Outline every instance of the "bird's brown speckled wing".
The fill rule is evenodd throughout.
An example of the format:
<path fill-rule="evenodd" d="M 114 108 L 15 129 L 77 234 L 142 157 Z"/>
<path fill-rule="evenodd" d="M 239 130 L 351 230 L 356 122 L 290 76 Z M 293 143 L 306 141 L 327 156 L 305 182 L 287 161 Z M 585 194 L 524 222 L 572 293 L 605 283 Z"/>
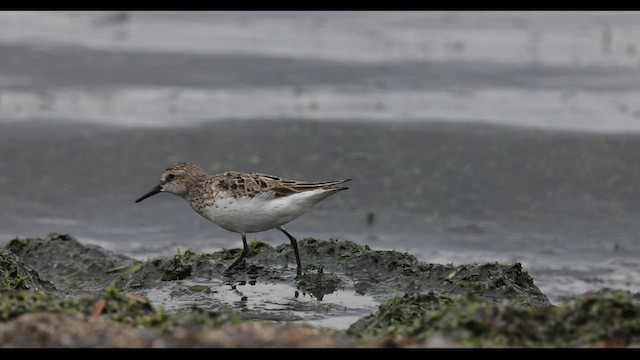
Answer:
<path fill-rule="evenodd" d="M 243 196 L 254 197 L 259 194 L 273 191 L 277 197 L 290 195 L 299 192 L 317 189 L 330 189 L 337 185 L 352 180 L 346 179 L 317 182 L 307 182 L 284 179 L 276 176 L 265 174 L 255 173 L 226 172 L 221 174 L 215 175 L 210 179 L 218 189 L 231 192 L 235 197 L 239 197 Z"/>

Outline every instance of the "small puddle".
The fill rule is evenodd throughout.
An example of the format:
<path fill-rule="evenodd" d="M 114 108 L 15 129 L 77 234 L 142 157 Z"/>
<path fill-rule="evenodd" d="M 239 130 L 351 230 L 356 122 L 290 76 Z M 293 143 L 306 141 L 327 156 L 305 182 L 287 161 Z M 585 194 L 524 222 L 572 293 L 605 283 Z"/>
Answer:
<path fill-rule="evenodd" d="M 185 280 L 168 282 L 161 286 L 147 291 L 143 294 L 156 306 L 163 306 L 167 312 L 187 311 L 193 308 L 199 308 L 214 311 L 234 311 L 244 318 L 280 321 L 297 321 L 336 330 L 344 330 L 361 317 L 375 311 L 380 303 L 371 296 L 357 294 L 352 287 L 324 295 L 322 301 L 296 288 L 294 283 L 255 281 L 225 281 L 218 279 L 191 278 Z"/>

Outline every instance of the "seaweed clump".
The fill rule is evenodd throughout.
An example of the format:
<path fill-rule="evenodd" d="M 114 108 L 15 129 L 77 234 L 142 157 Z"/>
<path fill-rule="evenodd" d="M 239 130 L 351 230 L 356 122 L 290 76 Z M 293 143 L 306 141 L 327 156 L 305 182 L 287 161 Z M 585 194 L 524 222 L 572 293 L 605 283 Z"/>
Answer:
<path fill-rule="evenodd" d="M 167 315 L 162 306 L 158 307 L 153 306 L 147 299 L 127 292 L 120 292 L 114 286 L 110 286 L 97 295 L 64 300 L 59 299 L 40 291 L 12 290 L 0 290 L 0 322 L 10 321 L 24 314 L 31 313 L 63 313 L 80 315 L 91 319 L 104 318 L 130 327 L 143 326 L 163 331 L 167 331 L 179 326 L 216 327 L 228 322 L 235 323 L 241 321 L 237 317 L 217 312 L 213 312 L 197 309 L 193 311 Z"/>
<path fill-rule="evenodd" d="M 351 326 L 348 332 L 365 341 L 389 340 L 401 343 L 427 339 L 440 336 L 465 346 L 498 347 L 565 347 L 588 346 L 625 346 L 640 342 L 640 294 L 632 294 L 626 291 L 604 289 L 596 293 L 588 293 L 573 299 L 562 305 L 543 308 L 535 308 L 514 304 L 508 301 L 498 303 L 473 295 L 456 298 L 434 293 L 406 296 L 395 298 L 380 306 L 377 313 L 363 318 Z"/>
<path fill-rule="evenodd" d="M 332 293 L 344 286 L 344 282 L 334 273 L 325 274 L 322 267 L 315 273 L 310 273 L 308 272 L 300 276 L 297 282 L 298 289 L 309 293 L 318 300 L 322 301 L 325 295 Z"/>

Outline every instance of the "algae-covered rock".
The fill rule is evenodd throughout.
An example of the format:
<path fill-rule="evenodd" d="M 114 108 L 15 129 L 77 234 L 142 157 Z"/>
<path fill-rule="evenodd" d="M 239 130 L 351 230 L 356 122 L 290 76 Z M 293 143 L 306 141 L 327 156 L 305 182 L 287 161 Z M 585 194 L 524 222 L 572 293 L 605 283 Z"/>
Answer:
<path fill-rule="evenodd" d="M 315 273 L 308 272 L 300 276 L 297 280 L 297 288 L 310 294 L 319 300 L 322 300 L 325 295 L 333 293 L 340 288 L 344 286 L 344 282 L 336 274 L 332 273 L 328 274 L 324 272 L 322 267 Z"/>
<path fill-rule="evenodd" d="M 469 264 L 456 266 L 423 263 L 410 254 L 394 251 L 376 250 L 347 241 L 305 239 L 298 242 L 305 272 L 297 277 L 293 253 L 289 245 L 274 247 L 253 243 L 245 260 L 230 274 L 222 273 L 238 254 L 238 248 L 207 254 L 178 250 L 175 256 L 141 262 L 92 246 L 87 246 L 66 235 L 52 235 L 45 239 L 14 239 L 0 251 L 0 272 L 5 290 L 0 290 L 0 343 L 51 346 L 99 346 L 104 343 L 122 346 L 266 346 L 270 344 L 322 346 L 353 346 L 356 338 L 365 346 L 439 344 L 432 339 L 446 339 L 438 343 L 472 346 L 616 346 L 640 343 L 640 295 L 617 291 L 603 291 L 578 297 L 561 306 L 552 306 L 519 264 Z M 359 319 L 347 332 L 328 332 L 301 326 L 246 322 L 250 319 L 286 321 L 301 320 L 300 314 L 316 321 L 328 316 L 356 318 L 372 311 L 381 303 L 376 313 Z M 89 330 L 94 322 L 97 329 L 85 338 L 71 331 L 69 337 L 57 336 L 67 325 Z M 299 291 L 313 295 L 304 299 L 298 296 Z M 350 293 L 345 302 L 339 297 L 342 292 Z M 353 299 L 357 309 L 347 309 Z M 274 288 L 284 292 L 271 295 Z"/>
<path fill-rule="evenodd" d="M 378 311 L 374 314 L 368 315 L 360 319 L 349 327 L 348 333 L 365 338 L 371 338 L 375 339 L 379 337 L 410 336 L 416 335 L 416 329 L 420 324 L 421 320 L 427 312 L 434 311 L 454 301 L 451 297 L 445 293 L 438 293 L 430 292 L 426 294 L 405 295 L 394 298 L 379 306 Z"/>
<path fill-rule="evenodd" d="M 534 306 L 549 306 L 550 302 L 534 284 L 533 280 L 522 268 L 520 264 L 505 265 L 496 263 L 458 265 L 430 264 L 417 260 L 413 255 L 396 251 L 372 250 L 367 246 L 362 246 L 350 241 L 325 240 L 308 239 L 301 240 L 299 245 L 301 256 L 307 263 L 317 267 L 322 266 L 325 270 L 343 274 L 352 280 L 359 294 L 370 294 L 382 299 L 386 299 L 406 293 L 414 294 L 445 290 L 452 294 L 460 295 L 470 293 L 477 294 L 495 301 L 506 299 L 525 305 Z M 292 250 L 286 246 L 278 246 L 274 251 L 282 257 L 292 256 Z M 256 260 L 269 255 L 262 252 L 256 256 Z"/>
<path fill-rule="evenodd" d="M 518 263 L 511 265 L 493 264 L 452 265 L 430 264 L 419 261 L 412 255 L 396 251 L 376 250 L 348 241 L 307 239 L 298 242 L 306 273 L 298 282 L 299 288 L 312 294 L 319 299 L 324 295 L 340 289 L 357 291 L 359 295 L 370 295 L 382 300 L 406 293 L 411 294 L 445 290 L 453 294 L 474 293 L 496 301 L 507 299 L 519 303 L 534 306 L 548 306 L 549 302 Z M 189 250 L 183 253 L 179 251 L 171 258 L 161 258 L 142 262 L 90 245 L 84 245 L 67 235 L 54 234 L 44 239 L 14 239 L 5 246 L 54 284 L 58 293 L 64 295 L 90 294 L 98 292 L 114 281 L 118 288 L 138 291 L 158 288 L 162 283 L 194 278 L 242 281 L 295 282 L 294 252 L 288 244 L 272 247 L 253 243 L 245 260 L 230 274 L 223 274 L 224 269 L 237 257 L 238 249 L 224 250 L 209 254 L 197 254 Z"/>
<path fill-rule="evenodd" d="M 95 317 L 106 316 L 112 320 L 133 325 L 141 323 L 144 316 L 149 316 L 156 313 L 152 305 L 143 299 L 127 293 L 121 294 L 113 288 L 109 288 L 99 295 L 90 297 L 79 297 L 66 300 L 62 300 L 50 294 L 38 291 L 12 290 L 0 291 L 0 322 L 10 320 L 23 314 L 45 312 L 64 312 L 91 315 Z"/>
<path fill-rule="evenodd" d="M 209 254 L 198 254 L 187 250 L 184 254 L 178 252 L 172 259 L 154 259 L 123 273 L 116 284 L 122 289 L 147 289 L 157 287 L 163 282 L 188 278 L 221 279 L 225 281 L 262 281 L 282 283 L 297 283 L 298 289 L 309 293 L 321 301 L 325 295 L 340 290 L 353 291 L 361 295 L 370 295 L 381 301 L 406 293 L 413 294 L 444 290 L 455 295 L 474 293 L 496 301 L 507 299 L 520 304 L 534 306 L 550 306 L 549 301 L 534 284 L 532 278 L 524 271 L 519 263 L 506 265 L 496 263 L 459 265 L 430 264 L 419 261 L 412 255 L 396 251 L 376 250 L 348 241 L 304 239 L 298 243 L 306 273 L 296 279 L 295 266 L 290 266 L 295 259 L 290 245 L 251 247 L 246 259 L 230 274 L 223 274 L 224 269 L 238 256 L 237 251 L 225 250 Z"/>
<path fill-rule="evenodd" d="M 115 322 L 130 326 L 146 326 L 161 330 L 170 330 L 175 327 L 182 326 L 216 327 L 228 322 L 236 323 L 240 320 L 232 315 L 198 309 L 191 311 L 167 315 L 162 306 L 156 307 L 145 298 L 126 292 L 121 292 L 113 287 L 109 287 L 103 291 L 93 296 L 83 296 L 62 300 L 52 295 L 39 291 L 13 290 L 0 290 L 0 322 L 11 320 L 28 313 L 52 312 L 61 312 L 86 316 L 93 319 L 106 318 Z"/>
<path fill-rule="evenodd" d="M 25 263 L 22 259 L 12 252 L 2 248 L 0 248 L 0 289 L 25 289 L 51 291 L 55 288 L 52 283 L 45 279 L 41 278 L 38 272 L 32 268 L 29 264 Z"/>
<path fill-rule="evenodd" d="M 217 347 L 310 347 L 353 346 L 354 342 L 337 333 L 301 325 L 245 322 L 232 315 L 198 309 L 192 311 L 167 314 L 161 307 L 157 308 L 144 298 L 110 287 L 96 296 L 84 296 L 73 299 L 62 300 L 44 292 L 20 290 L 0 290 L 0 347 L 194 347 L 198 346 Z"/>
<path fill-rule="evenodd" d="M 592 346 L 596 345 L 623 346 L 640 342 L 640 294 L 632 294 L 625 291 L 603 290 L 596 293 L 590 293 L 577 297 L 562 305 L 539 308 L 528 307 L 506 301 L 498 303 L 471 294 L 459 298 L 433 293 L 398 297 L 380 306 L 378 312 L 362 319 L 351 326 L 349 333 L 369 341 L 388 339 L 394 339 L 400 343 L 420 339 L 427 340 L 434 336 L 442 336 L 454 342 L 470 346 L 561 347 Z"/>
<path fill-rule="evenodd" d="M 82 244 L 72 237 L 68 235 L 51 234 L 47 238 L 13 239 L 4 248 L 11 251 L 36 270 L 40 275 L 54 283 L 56 295 L 69 296 L 83 294 L 94 293 L 103 289 L 112 281 L 119 276 L 113 269 L 136 265 L 137 261 L 128 257 L 105 250 L 98 246 Z"/>
<path fill-rule="evenodd" d="M 189 250 L 182 254 L 178 248 L 178 253 L 171 258 L 158 258 L 134 265 L 120 272 L 120 276 L 115 279 L 118 288 L 125 289 L 147 289 L 160 287 L 163 282 L 170 282 L 196 276 L 201 277 L 221 276 L 223 270 L 222 265 L 218 266 L 211 260 L 212 256 L 208 254 L 197 254 Z"/>
<path fill-rule="evenodd" d="M 237 258 L 239 249 L 227 249 L 207 254 L 178 250 L 173 257 L 139 261 L 90 245 L 84 245 L 67 235 L 54 234 L 44 239 L 13 239 L 5 248 L 14 252 L 42 276 L 52 281 L 55 287 L 50 293 L 63 298 L 72 298 L 81 295 L 101 296 L 110 284 L 119 290 L 150 299 L 156 305 L 163 305 L 169 313 L 190 312 L 195 308 L 238 316 L 244 319 L 257 319 L 281 321 L 336 319 L 344 329 L 354 320 L 374 311 L 380 303 L 399 295 L 446 291 L 452 296 L 472 293 L 494 301 L 508 300 L 526 306 L 549 306 L 549 302 L 519 264 L 505 265 L 498 264 L 446 265 L 423 263 L 410 254 L 396 251 L 376 250 L 348 241 L 304 239 L 298 243 L 305 273 L 297 277 L 293 251 L 289 244 L 272 247 L 260 242 L 252 242 L 247 256 L 230 274 L 223 271 Z"/>

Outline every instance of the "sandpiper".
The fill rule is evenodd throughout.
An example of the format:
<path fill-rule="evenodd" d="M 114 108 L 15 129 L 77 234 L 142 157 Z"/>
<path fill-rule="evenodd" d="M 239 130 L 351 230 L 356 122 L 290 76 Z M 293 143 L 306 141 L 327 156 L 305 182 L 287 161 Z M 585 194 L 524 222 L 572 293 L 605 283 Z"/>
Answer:
<path fill-rule="evenodd" d="M 284 179 L 279 177 L 260 173 L 251 173 L 231 171 L 210 176 L 198 166 L 184 162 L 179 162 L 169 166 L 161 176 L 160 183 L 150 191 L 135 201 L 137 203 L 160 192 L 167 192 L 184 198 L 198 214 L 226 230 L 241 234 L 244 249 L 241 254 L 224 272 L 227 273 L 237 266 L 248 253 L 246 234 L 260 232 L 272 229 L 278 229 L 288 237 L 295 253 L 298 276 L 302 273 L 301 263 L 296 239 L 283 228 L 284 225 L 304 214 L 321 201 L 331 195 L 349 188 L 337 186 L 352 179 L 347 179 L 317 182 L 308 182 Z"/>

